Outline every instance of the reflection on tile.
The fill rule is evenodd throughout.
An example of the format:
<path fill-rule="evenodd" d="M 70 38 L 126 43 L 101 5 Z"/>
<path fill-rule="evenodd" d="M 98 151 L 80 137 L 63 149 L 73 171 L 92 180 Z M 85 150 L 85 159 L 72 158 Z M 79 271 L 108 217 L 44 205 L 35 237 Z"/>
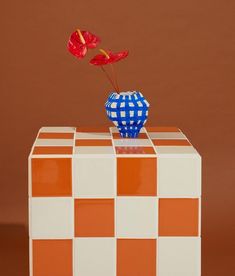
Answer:
<path fill-rule="evenodd" d="M 134 139 L 130 139 L 124 138 L 126 139 L 117 139 L 113 140 L 114 145 L 117 146 L 152 146 L 150 139 L 138 139 L 132 138 Z"/>
<path fill-rule="evenodd" d="M 138 137 L 134 138 L 135 140 L 142 139 L 148 139 L 148 137 L 146 133 L 139 133 Z M 127 138 L 122 138 L 120 134 L 121 133 L 113 133 L 113 139 L 129 139 Z M 132 137 L 131 141 L 133 139 Z"/>
<path fill-rule="evenodd" d="M 32 196 L 72 196 L 72 169 L 71 158 L 34 158 L 31 160 L 32 172 Z"/>
<path fill-rule="evenodd" d="M 124 146 L 120 147 L 115 147 L 116 153 L 117 154 L 155 154 L 155 152 L 153 148 L 154 147 L 140 147 L 142 146 L 134 147 L 130 146 L 124 147 L 126 146 L 122 147 Z"/>

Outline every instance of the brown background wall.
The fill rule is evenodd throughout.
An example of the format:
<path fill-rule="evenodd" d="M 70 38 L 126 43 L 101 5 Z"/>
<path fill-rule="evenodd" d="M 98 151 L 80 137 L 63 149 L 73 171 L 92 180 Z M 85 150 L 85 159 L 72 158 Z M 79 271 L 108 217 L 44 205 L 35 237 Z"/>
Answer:
<path fill-rule="evenodd" d="M 0 229 L 0 274 L 5 276 L 12 275 L 28 275 L 27 261 L 27 157 L 37 131 L 41 126 L 66 125 L 108 125 L 103 105 L 111 89 L 102 74 L 97 68 L 87 65 L 88 60 L 79 62 L 67 52 L 66 45 L 69 33 L 78 27 L 92 31 L 103 39 L 102 46 L 115 50 L 129 49 L 130 55 L 128 59 L 116 65 L 122 89 L 127 90 L 138 89 L 143 92 L 151 104 L 149 125 L 179 126 L 186 133 L 203 157 L 203 215 L 202 220 L 203 250 L 202 276 L 235 275 L 235 237 L 235 190 L 234 163 L 235 147 L 234 142 L 235 126 L 234 97 L 235 83 L 234 73 L 235 65 L 235 2 L 231 0 L 168 0 L 160 1 L 150 0 L 88 1 L 60 0 L 20 1 L 11 0 L 1 4 L 0 47 L 1 80 L 0 85 L 1 136 Z"/>

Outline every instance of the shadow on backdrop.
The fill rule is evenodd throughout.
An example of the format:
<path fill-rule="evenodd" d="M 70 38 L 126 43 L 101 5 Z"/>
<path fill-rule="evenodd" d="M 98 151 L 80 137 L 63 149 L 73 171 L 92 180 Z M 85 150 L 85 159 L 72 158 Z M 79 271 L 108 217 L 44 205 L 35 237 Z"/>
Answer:
<path fill-rule="evenodd" d="M 29 262 L 28 237 L 28 233 L 27 229 L 25 225 L 17 224 L 0 224 L 0 270 L 0 275 L 5 276 L 29 276 Z M 1 274 L 4 270 L 4 275 Z"/>

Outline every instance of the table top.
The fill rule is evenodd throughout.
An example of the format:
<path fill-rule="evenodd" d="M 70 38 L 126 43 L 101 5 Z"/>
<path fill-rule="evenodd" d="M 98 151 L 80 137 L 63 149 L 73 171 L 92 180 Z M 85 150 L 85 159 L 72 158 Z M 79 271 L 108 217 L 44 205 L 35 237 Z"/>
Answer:
<path fill-rule="evenodd" d="M 143 127 L 138 137 L 139 138 L 122 138 L 119 133 L 117 127 L 42 127 L 39 131 L 30 153 L 31 158 L 61 157 L 81 157 L 85 156 L 94 157 L 148 157 L 153 157 L 165 155 L 170 156 L 179 155 L 199 155 L 198 153 L 186 136 L 178 127 Z"/>

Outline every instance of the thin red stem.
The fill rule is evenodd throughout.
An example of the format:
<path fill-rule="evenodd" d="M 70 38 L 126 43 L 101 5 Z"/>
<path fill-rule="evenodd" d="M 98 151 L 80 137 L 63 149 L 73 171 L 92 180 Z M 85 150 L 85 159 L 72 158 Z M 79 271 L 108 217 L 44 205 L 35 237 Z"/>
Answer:
<path fill-rule="evenodd" d="M 110 66 L 111 65 L 113 77 L 115 84 L 117 88 L 117 92 L 119 93 L 120 91 L 117 79 L 117 75 L 113 65 L 111 62 Z"/>
<path fill-rule="evenodd" d="M 112 79 L 108 74 L 104 68 L 103 66 L 100 66 L 101 69 L 104 73 L 109 81 L 116 92 L 118 92 L 118 90 L 116 86 L 115 85 L 115 84 Z"/>

